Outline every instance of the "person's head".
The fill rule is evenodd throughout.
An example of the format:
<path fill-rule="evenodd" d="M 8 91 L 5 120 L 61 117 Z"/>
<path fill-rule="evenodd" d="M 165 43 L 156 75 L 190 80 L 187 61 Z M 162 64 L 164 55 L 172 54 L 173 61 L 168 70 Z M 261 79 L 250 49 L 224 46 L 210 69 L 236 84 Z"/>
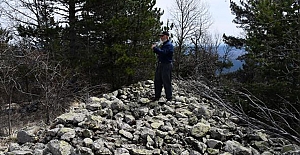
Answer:
<path fill-rule="evenodd" d="M 163 31 L 163 32 L 159 34 L 161 41 L 163 41 L 163 42 L 169 39 L 169 33 L 167 31 Z"/>

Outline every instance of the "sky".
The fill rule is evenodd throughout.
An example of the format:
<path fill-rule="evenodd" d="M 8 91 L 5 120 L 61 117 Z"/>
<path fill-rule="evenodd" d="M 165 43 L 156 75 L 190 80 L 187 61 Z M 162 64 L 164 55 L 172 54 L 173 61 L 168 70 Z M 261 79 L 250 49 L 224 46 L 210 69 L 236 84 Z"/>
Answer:
<path fill-rule="evenodd" d="M 238 29 L 234 23 L 231 22 L 234 18 L 234 17 L 231 13 L 229 6 L 230 2 L 229 1 L 231 0 L 198 0 L 203 2 L 207 3 L 209 7 L 209 11 L 212 16 L 213 24 L 210 29 L 211 34 L 218 34 L 222 35 L 224 33 L 227 35 L 237 36 L 241 36 L 241 34 L 242 30 Z M 165 12 L 161 19 L 165 24 L 167 20 L 169 17 L 170 19 L 170 12 L 175 6 L 175 0 L 156 0 L 156 7 L 162 8 Z M 5 26 L 4 23 L 2 23 L 2 26 Z M 233 0 L 236 1 L 238 0 Z"/>
<path fill-rule="evenodd" d="M 234 17 L 231 13 L 231 11 L 229 5 L 229 0 L 205 0 L 203 1 L 207 3 L 209 7 L 209 11 L 212 17 L 213 23 L 209 31 L 213 34 L 218 34 L 222 35 L 224 32 L 226 35 L 239 36 L 241 35 L 242 30 L 238 29 L 234 23 L 231 21 L 235 18 Z M 175 2 L 175 0 L 156 0 L 156 7 L 163 9 L 165 13 L 164 14 L 161 18 L 161 20 L 165 22 L 169 17 L 170 19 L 170 11 L 174 8 Z"/>

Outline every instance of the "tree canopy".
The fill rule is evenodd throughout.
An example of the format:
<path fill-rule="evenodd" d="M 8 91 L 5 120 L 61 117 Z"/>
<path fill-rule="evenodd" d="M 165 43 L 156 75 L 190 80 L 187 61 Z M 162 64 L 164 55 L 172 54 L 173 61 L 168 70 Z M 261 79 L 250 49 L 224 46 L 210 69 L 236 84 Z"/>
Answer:
<path fill-rule="evenodd" d="M 277 123 L 281 127 L 291 133 L 291 135 L 298 135 L 299 131 L 299 126 L 297 125 L 299 121 L 299 97 L 300 89 L 299 84 L 300 74 L 300 52 L 299 47 L 300 43 L 299 36 L 299 22 L 300 18 L 299 9 L 300 11 L 299 1 L 291 0 L 241 0 L 238 2 L 230 1 L 230 5 L 233 15 L 235 15 L 233 22 L 245 31 L 245 38 L 240 38 L 224 35 L 225 42 L 231 45 L 238 47 L 244 46 L 246 50 L 246 54 L 240 57 L 245 63 L 242 70 L 238 76 L 243 85 L 252 95 L 257 97 L 260 103 L 253 107 L 255 109 L 262 106 L 266 106 L 262 112 L 266 113 L 267 109 L 271 109 L 270 114 L 271 121 L 267 119 L 263 121 L 267 124 Z M 252 115 L 261 116 L 258 112 L 249 114 Z M 291 126 L 296 126 L 292 130 Z M 249 110 L 254 110 L 250 108 Z"/>
<path fill-rule="evenodd" d="M 247 54 L 243 56 L 245 63 L 244 69 L 247 76 L 247 82 L 261 85 L 261 86 L 270 88 L 274 94 L 288 99 L 293 102 L 297 101 L 296 92 L 298 92 L 299 78 L 299 42 L 299 4 L 293 0 L 280 1 L 264 0 L 259 1 L 253 0 L 249 0 L 245 1 L 240 1 L 240 6 L 235 2 L 231 2 L 231 8 L 235 17 L 234 22 L 246 31 L 246 37 L 243 41 L 246 47 Z M 227 37 L 227 42 L 232 41 L 232 38 Z M 237 43 L 242 39 L 238 39 L 233 42 Z M 287 93 L 291 93 L 287 97 Z"/>

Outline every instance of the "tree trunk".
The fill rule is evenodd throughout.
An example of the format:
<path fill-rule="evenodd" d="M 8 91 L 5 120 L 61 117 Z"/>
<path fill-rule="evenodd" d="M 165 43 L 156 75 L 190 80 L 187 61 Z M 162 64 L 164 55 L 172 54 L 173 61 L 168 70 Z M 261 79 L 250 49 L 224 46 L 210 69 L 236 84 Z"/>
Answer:
<path fill-rule="evenodd" d="M 70 51 L 69 54 L 71 62 L 73 60 L 77 60 L 76 57 L 77 59 L 76 42 L 76 36 L 75 25 L 76 21 L 75 12 L 76 14 L 75 5 L 75 0 L 70 0 L 69 3 L 69 24 L 70 28 L 69 33 L 69 41 L 70 39 L 69 48 Z"/>

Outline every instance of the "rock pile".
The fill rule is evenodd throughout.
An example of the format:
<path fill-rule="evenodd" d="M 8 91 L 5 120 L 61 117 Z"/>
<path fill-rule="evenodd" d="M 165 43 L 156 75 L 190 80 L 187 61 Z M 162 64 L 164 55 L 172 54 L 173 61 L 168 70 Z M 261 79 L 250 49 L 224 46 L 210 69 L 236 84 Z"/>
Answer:
<path fill-rule="evenodd" d="M 120 89 L 108 94 L 105 94 L 100 97 L 90 97 L 83 103 L 79 103 L 71 108 L 69 112 L 57 117 L 55 121 L 51 127 L 45 128 L 37 126 L 24 129 L 18 132 L 17 137 L 17 143 L 11 143 L 6 151 L 0 153 L 0 155 L 132 155 L 157 155 L 161 154 L 166 155 L 214 155 L 218 154 L 225 155 L 257 155 L 261 154 L 265 155 L 280 154 L 300 154 L 300 147 L 281 138 L 272 137 L 268 135 L 262 130 L 255 130 L 237 125 L 239 120 L 225 111 L 221 108 L 217 108 L 214 102 L 202 97 L 196 97 L 191 94 L 183 93 L 177 85 L 173 82 L 174 98 L 172 102 L 168 102 L 160 101 L 152 102 L 148 99 L 153 95 L 153 81 L 149 80 Z"/>

